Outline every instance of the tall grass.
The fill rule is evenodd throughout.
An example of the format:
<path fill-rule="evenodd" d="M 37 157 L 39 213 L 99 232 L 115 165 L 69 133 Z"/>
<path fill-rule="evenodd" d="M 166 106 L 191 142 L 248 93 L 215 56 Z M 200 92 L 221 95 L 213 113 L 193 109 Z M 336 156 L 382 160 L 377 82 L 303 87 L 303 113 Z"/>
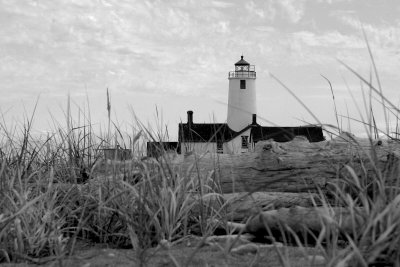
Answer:
<path fill-rule="evenodd" d="M 321 249 L 326 260 L 326 266 L 400 266 L 400 215 L 399 211 L 400 191 L 400 160 L 398 150 L 400 146 L 397 129 L 400 109 L 384 95 L 373 56 L 367 40 L 366 41 L 368 50 L 374 71 L 367 79 L 343 62 L 339 62 L 360 80 L 365 113 L 363 114 L 353 98 L 361 119 L 357 119 L 349 116 L 344 116 L 348 121 L 359 123 L 364 126 L 365 131 L 368 135 L 367 139 L 368 145 L 360 144 L 358 139 L 348 135 L 344 138 L 352 149 L 349 151 L 347 163 L 336 166 L 338 179 L 329 185 L 328 195 L 321 190 L 321 199 L 333 198 L 334 202 L 326 200 L 322 202 L 326 211 L 321 220 L 322 230 L 315 238 L 317 247 Z M 332 203 L 343 208 L 348 214 L 353 226 L 352 231 L 343 231 L 337 218 L 332 209 Z M 329 84 L 334 104 L 334 112 L 336 119 L 337 127 L 329 125 L 329 129 L 324 128 L 334 136 L 343 137 L 343 130 L 339 127 L 338 112 L 336 106 L 332 83 L 326 77 L 322 76 Z M 377 101 L 382 107 L 385 123 L 385 129 L 379 129 L 376 123 L 375 112 L 372 106 L 372 101 Z M 291 90 L 275 77 L 271 76 L 301 103 L 317 122 L 319 120 L 306 105 Z M 306 246 L 301 240 L 299 235 L 290 229 L 285 229 L 285 233 L 289 231 L 299 247 Z M 385 143 L 385 152 L 388 158 L 383 158 L 377 145 L 377 138 L 382 138 L 378 144 Z M 287 265 L 287 256 L 281 255 L 282 265 Z M 396 125 L 395 132 L 390 132 L 390 124 Z M 395 119 L 394 123 L 389 120 L 389 114 Z M 373 85 L 373 75 L 378 85 Z M 363 90 L 368 90 L 367 94 Z"/>
<path fill-rule="evenodd" d="M 98 242 L 117 247 L 131 247 L 141 252 L 162 242 L 173 242 L 193 233 L 199 234 L 209 232 L 212 224 L 205 218 L 212 216 L 206 208 L 200 213 L 192 214 L 192 208 L 199 198 L 214 193 L 214 182 L 211 175 L 201 177 L 189 174 L 196 171 L 195 164 L 187 171 L 177 168 L 172 162 L 175 155 L 166 153 L 158 159 L 143 158 L 143 145 L 146 140 L 155 140 L 154 134 L 147 130 L 140 122 L 136 121 L 135 133 L 131 133 L 127 145 L 123 137 L 122 129 L 117 123 L 111 122 L 114 126 L 115 138 L 110 138 L 111 130 L 107 129 L 107 135 L 94 133 L 89 113 L 79 109 L 79 118 L 72 118 L 70 100 L 68 98 L 68 109 L 66 113 L 66 127 L 54 120 L 54 133 L 46 136 L 44 140 L 38 141 L 31 135 L 32 119 L 21 128 L 10 131 L 5 123 L 0 125 L 3 143 L 2 148 L 0 176 L 0 262 L 9 262 L 30 261 L 36 263 L 60 259 L 73 253 L 78 242 Z M 101 148 L 110 146 L 110 139 L 118 140 L 115 145 L 132 149 L 131 158 L 123 162 L 104 159 Z"/>
<path fill-rule="evenodd" d="M 144 264 L 148 258 L 146 250 L 159 244 L 172 243 L 192 234 L 209 236 L 216 228 L 213 218 L 223 218 L 223 210 L 215 211 L 208 200 L 220 194 L 217 179 L 218 157 L 214 172 L 202 173 L 197 164 L 202 155 L 193 154 L 194 162 L 186 171 L 173 163 L 179 156 L 162 150 L 158 159 L 142 157 L 145 141 L 165 141 L 169 131 L 161 126 L 154 132 L 136 119 L 132 124 L 128 139 L 124 139 L 123 127 L 111 120 L 111 102 L 107 91 L 108 122 L 105 133 L 95 133 L 88 108 L 78 108 L 78 118 L 71 118 L 71 101 L 69 97 L 65 126 L 54 118 L 54 131 L 43 138 L 40 142 L 31 135 L 34 114 L 20 127 L 10 127 L 4 121 L 0 122 L 0 262 L 15 262 L 28 261 L 36 263 L 63 259 L 67 255 L 73 254 L 78 242 L 101 242 L 117 247 L 132 248 L 139 253 L 140 262 Z M 347 162 L 335 167 L 338 179 L 330 184 L 328 192 L 321 190 L 321 199 L 326 212 L 321 220 L 322 232 L 314 234 L 315 245 L 325 257 L 327 266 L 372 266 L 385 265 L 400 266 L 400 196 L 400 173 L 397 131 L 390 133 L 388 113 L 393 115 L 397 126 L 400 110 L 383 93 L 374 63 L 375 78 L 378 82 L 377 88 L 372 82 L 372 76 L 365 78 L 344 63 L 341 63 L 363 83 L 362 89 L 368 90 L 368 94 L 363 93 L 364 117 L 360 114 L 361 119 L 346 118 L 363 124 L 368 135 L 369 144 L 367 148 L 350 135 L 346 138 L 350 148 Z M 133 149 L 131 158 L 123 162 L 104 159 L 101 148 L 112 146 L 112 139 L 115 146 Z M 332 208 L 333 204 L 344 208 L 355 226 L 350 232 L 343 232 Z M 325 129 L 333 135 L 343 136 L 332 83 L 324 76 L 329 85 L 332 95 L 337 126 L 328 125 Z M 386 129 L 378 129 L 372 104 L 376 99 L 381 105 L 385 115 Z M 388 158 L 381 159 L 376 147 L 376 139 L 379 135 L 384 137 Z M 301 249 L 307 246 L 298 234 L 286 229 L 283 237 L 289 233 Z M 320 125 L 318 118 L 284 83 L 273 77 L 299 101 Z M 283 266 L 290 266 L 289 255 L 277 249 Z"/>

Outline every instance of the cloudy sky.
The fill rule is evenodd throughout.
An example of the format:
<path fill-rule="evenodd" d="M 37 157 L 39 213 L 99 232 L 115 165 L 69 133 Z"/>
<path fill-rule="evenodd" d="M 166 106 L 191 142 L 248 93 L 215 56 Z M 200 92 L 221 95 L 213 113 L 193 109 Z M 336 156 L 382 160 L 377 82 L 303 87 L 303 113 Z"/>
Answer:
<path fill-rule="evenodd" d="M 11 126 L 22 122 L 24 114 L 31 114 L 36 100 L 39 99 L 34 127 L 37 132 L 53 130 L 55 121 L 64 125 L 68 94 L 72 98 L 74 114 L 90 105 L 92 124 L 104 126 L 107 119 L 106 90 L 110 90 L 113 119 L 128 128 L 134 125 L 133 112 L 143 123 L 156 124 L 156 109 L 163 117 L 162 125 L 168 125 L 172 137 L 176 136 L 177 122 L 186 121 L 186 110 L 193 110 L 195 122 L 226 122 L 228 83 L 227 75 L 242 54 L 247 61 L 257 66 L 258 116 L 265 119 L 264 125 L 301 125 L 305 122 L 316 123 L 312 117 L 278 82 L 271 78 L 271 73 L 292 90 L 317 116 L 321 122 L 336 124 L 331 92 L 328 84 L 320 75 L 326 76 L 333 84 L 339 115 L 359 117 L 352 95 L 362 107 L 360 82 L 337 61 L 341 60 L 368 78 L 372 65 L 362 31 L 363 27 L 372 50 L 384 92 L 396 105 L 399 101 L 398 86 L 400 82 L 400 0 L 276 0 L 250 1 L 171 0 L 167 1 L 119 0 L 0 0 L 0 109 L 4 122 Z M 351 130 L 359 134 L 364 130 L 357 123 L 351 122 Z M 381 107 L 375 103 L 377 120 L 382 124 Z M 343 127 L 347 130 L 348 122 L 343 119 Z"/>

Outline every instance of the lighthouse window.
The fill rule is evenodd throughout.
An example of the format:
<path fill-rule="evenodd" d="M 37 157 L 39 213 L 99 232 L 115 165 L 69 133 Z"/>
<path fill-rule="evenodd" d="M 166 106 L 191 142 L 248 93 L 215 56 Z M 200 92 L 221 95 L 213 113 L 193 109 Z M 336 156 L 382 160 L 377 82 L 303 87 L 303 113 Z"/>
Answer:
<path fill-rule="evenodd" d="M 243 149 L 247 149 L 248 147 L 248 136 L 241 136 L 242 146 Z"/>
<path fill-rule="evenodd" d="M 240 80 L 240 89 L 246 89 L 246 80 Z"/>

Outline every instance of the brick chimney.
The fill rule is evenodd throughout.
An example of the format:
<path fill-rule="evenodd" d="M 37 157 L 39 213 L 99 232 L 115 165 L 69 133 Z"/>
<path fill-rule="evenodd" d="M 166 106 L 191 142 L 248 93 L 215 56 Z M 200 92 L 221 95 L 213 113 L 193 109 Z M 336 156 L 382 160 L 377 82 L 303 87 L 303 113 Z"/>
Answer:
<path fill-rule="evenodd" d="M 256 114 L 252 114 L 252 125 L 257 125 L 257 115 Z"/>
<path fill-rule="evenodd" d="M 187 123 L 189 126 L 193 125 L 193 111 L 189 110 L 188 112 L 187 110 Z"/>

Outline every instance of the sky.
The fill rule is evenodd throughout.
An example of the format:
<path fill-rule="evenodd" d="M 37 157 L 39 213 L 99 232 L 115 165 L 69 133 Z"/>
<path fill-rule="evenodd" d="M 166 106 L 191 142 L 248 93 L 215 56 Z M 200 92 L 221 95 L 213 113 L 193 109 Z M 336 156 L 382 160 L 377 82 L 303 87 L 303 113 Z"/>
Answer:
<path fill-rule="evenodd" d="M 384 94 L 390 100 L 397 105 L 400 99 L 397 87 L 400 83 L 400 0 L 266 0 L 260 1 L 162 0 L 0 0 L 0 109 L 2 123 L 9 128 L 21 126 L 32 114 L 36 103 L 33 130 L 38 133 L 52 132 L 59 126 L 66 127 L 66 114 L 69 96 L 71 101 L 71 113 L 77 124 L 83 115 L 90 115 L 92 126 L 104 129 L 107 124 L 107 87 L 111 98 L 112 121 L 123 130 L 137 129 L 137 119 L 150 128 L 168 128 L 171 139 L 177 139 L 177 123 L 186 121 L 186 111 L 194 110 L 194 122 L 225 122 L 227 114 L 228 88 L 228 74 L 242 55 L 257 70 L 257 102 L 259 122 L 263 125 L 296 126 L 318 122 L 280 83 L 290 89 L 322 123 L 337 125 L 330 85 L 321 75 L 325 76 L 332 83 L 340 126 L 360 136 L 366 131 L 362 125 L 344 117 L 360 118 L 358 108 L 365 118 L 362 90 L 368 95 L 368 89 L 341 62 L 345 63 L 368 80 L 374 69 L 367 48 L 367 41 L 370 46 Z M 378 100 L 372 99 L 377 125 L 384 128 L 386 123 Z M 377 84 L 375 74 L 372 83 Z"/>

